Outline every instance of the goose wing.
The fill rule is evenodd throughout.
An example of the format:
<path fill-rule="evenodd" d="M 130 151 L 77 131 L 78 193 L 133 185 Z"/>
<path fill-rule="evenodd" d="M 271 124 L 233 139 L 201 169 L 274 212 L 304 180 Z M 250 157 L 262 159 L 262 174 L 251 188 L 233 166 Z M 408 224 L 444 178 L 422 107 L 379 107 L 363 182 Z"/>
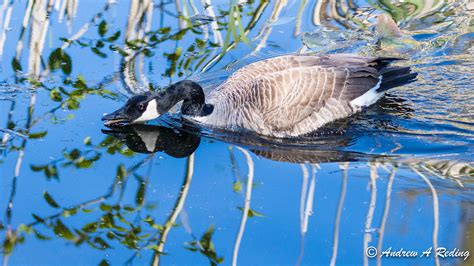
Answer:
<path fill-rule="evenodd" d="M 274 132 L 289 131 L 303 121 L 326 107 L 326 111 L 319 117 L 326 122 L 350 115 L 353 111 L 350 102 L 378 85 L 380 78 L 377 64 L 372 66 L 370 59 L 362 60 L 358 57 L 341 58 L 337 57 L 323 57 L 312 58 L 293 56 L 294 62 L 312 63 L 314 65 L 292 67 L 272 73 L 266 73 L 259 76 L 255 81 L 250 92 L 248 100 L 256 102 L 259 106 L 261 117 L 266 125 Z"/>
<path fill-rule="evenodd" d="M 386 66 L 388 62 L 382 63 L 382 61 L 391 60 L 395 60 L 395 58 L 377 58 L 371 57 L 371 58 L 347 54 L 336 54 L 332 55 L 326 55 L 322 56 L 310 55 L 287 55 L 275 57 L 255 62 L 244 67 L 238 70 L 231 75 L 227 81 L 230 82 L 247 82 L 252 79 L 269 74 L 278 72 L 294 68 L 302 68 L 318 66 L 323 67 L 368 67 L 366 66 L 381 67 Z"/>

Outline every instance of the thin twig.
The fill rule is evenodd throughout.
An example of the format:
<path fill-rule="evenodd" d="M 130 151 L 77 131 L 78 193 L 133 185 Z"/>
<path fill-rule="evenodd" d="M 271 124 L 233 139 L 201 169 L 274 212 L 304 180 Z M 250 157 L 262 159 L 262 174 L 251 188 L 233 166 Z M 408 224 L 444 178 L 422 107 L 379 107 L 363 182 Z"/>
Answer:
<path fill-rule="evenodd" d="M 347 175 L 349 163 L 347 162 L 339 166 L 343 170 L 342 175 L 342 180 L 340 196 L 338 201 L 338 205 L 337 210 L 334 226 L 333 239 L 333 250 L 330 265 L 333 266 L 336 264 L 337 255 L 338 251 L 339 235 L 339 230 L 340 220 L 345 199 L 347 183 Z"/>
<path fill-rule="evenodd" d="M 153 257 L 151 265 L 158 266 L 160 262 L 160 257 L 163 252 L 166 241 L 169 233 L 175 222 L 177 218 L 184 206 L 190 186 L 192 180 L 194 169 L 194 153 L 188 157 L 186 165 L 186 173 L 184 182 L 181 189 L 177 200 L 174 208 L 172 212 L 168 218 L 161 233 L 160 238 L 158 242 L 158 246 L 155 251 Z"/>
<path fill-rule="evenodd" d="M 438 247 L 439 221 L 439 201 L 438 196 L 436 190 L 428 178 L 423 174 L 416 169 L 414 167 L 410 166 L 411 170 L 418 174 L 427 184 L 429 187 L 432 194 L 433 200 L 433 230 L 432 234 L 433 248 L 436 251 Z M 439 266 L 440 264 L 438 256 L 434 256 L 436 266 Z"/>
<path fill-rule="evenodd" d="M 366 254 L 366 251 L 368 247 L 368 244 L 371 240 L 371 232 L 372 221 L 374 213 L 376 202 L 377 189 L 376 184 L 377 173 L 377 169 L 374 163 L 370 163 L 370 190 L 371 190 L 369 207 L 368 211 L 365 225 L 364 242 L 363 257 L 364 265 L 368 265 L 368 258 Z"/>
<path fill-rule="evenodd" d="M 237 262 L 240 245 L 245 229 L 247 219 L 250 208 L 252 190 L 254 174 L 254 164 L 252 159 L 249 153 L 244 149 L 240 147 L 236 147 L 245 155 L 246 158 L 248 170 L 247 182 L 245 196 L 243 211 L 240 225 L 238 233 L 235 242 L 233 251 L 232 262 L 233 266 L 237 265 Z"/>
<path fill-rule="evenodd" d="M 300 201 L 300 233 L 301 237 L 300 242 L 300 252 L 297 260 L 295 264 L 300 265 L 304 255 L 304 238 L 306 231 L 304 231 L 305 208 L 306 196 L 307 198 L 308 185 L 309 173 L 306 165 L 304 164 L 300 164 L 301 169 L 303 174 L 303 179 L 301 192 Z"/>
<path fill-rule="evenodd" d="M 395 175 L 396 175 L 397 170 L 398 169 L 394 167 L 391 172 L 389 178 L 386 190 L 385 204 L 382 217 L 381 224 L 379 230 L 379 235 L 377 245 L 377 250 L 380 251 L 382 250 L 383 241 L 385 230 L 386 222 L 388 218 L 390 208 L 391 198 L 392 187 Z M 380 254 L 378 254 L 377 259 L 377 265 L 380 266 L 381 264 L 381 258 Z"/>

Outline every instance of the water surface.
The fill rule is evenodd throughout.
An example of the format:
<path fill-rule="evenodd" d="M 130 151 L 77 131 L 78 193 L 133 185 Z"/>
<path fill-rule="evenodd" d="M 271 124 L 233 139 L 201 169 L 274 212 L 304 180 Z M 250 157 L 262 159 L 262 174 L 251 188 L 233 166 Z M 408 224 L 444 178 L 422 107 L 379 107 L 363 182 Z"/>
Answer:
<path fill-rule="evenodd" d="M 0 12 L 0 125 L 1 135 L 0 231 L 2 238 L 2 256 L 4 265 L 45 264 L 238 264 L 242 265 L 283 264 L 399 264 L 472 265 L 474 248 L 474 154 L 473 31 L 472 4 L 467 1 L 247 1 L 208 1 L 211 5 L 202 6 L 200 1 L 113 1 L 5 1 Z M 100 120 L 102 114 L 119 108 L 130 95 L 149 90 L 157 90 L 184 78 L 199 80 L 210 91 L 238 68 L 260 59 L 287 53 L 353 53 L 407 58 L 397 64 L 410 66 L 419 73 L 417 82 L 393 90 L 376 105 L 350 118 L 331 124 L 311 135 L 298 140 L 273 140 L 245 134 L 233 134 L 183 125 L 176 113 L 144 126 L 115 130 L 105 129 Z M 375 16 L 386 12 L 404 29 L 407 39 L 382 39 L 374 30 Z M 367 247 L 396 251 L 401 249 L 419 252 L 416 258 L 366 257 Z M 419 257 L 431 247 L 472 253 L 466 258 Z"/>

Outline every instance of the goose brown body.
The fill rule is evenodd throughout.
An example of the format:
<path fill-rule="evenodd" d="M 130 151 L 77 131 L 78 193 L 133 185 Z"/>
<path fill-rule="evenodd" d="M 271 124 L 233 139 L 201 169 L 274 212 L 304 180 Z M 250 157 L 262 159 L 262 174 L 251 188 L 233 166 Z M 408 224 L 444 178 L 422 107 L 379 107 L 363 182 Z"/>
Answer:
<path fill-rule="evenodd" d="M 238 70 L 223 83 L 206 96 L 206 102 L 214 106 L 213 112 L 206 116 L 186 116 L 187 119 L 215 127 L 233 130 L 246 129 L 264 135 L 275 137 L 291 137 L 303 135 L 316 130 L 326 124 L 335 120 L 349 116 L 359 111 L 365 106 L 375 103 L 384 93 L 388 89 L 411 82 L 416 78 L 416 73 L 412 73 L 409 67 L 393 67 L 388 65 L 396 58 L 365 57 L 353 55 L 336 54 L 323 56 L 307 55 L 286 55 L 255 62 Z"/>

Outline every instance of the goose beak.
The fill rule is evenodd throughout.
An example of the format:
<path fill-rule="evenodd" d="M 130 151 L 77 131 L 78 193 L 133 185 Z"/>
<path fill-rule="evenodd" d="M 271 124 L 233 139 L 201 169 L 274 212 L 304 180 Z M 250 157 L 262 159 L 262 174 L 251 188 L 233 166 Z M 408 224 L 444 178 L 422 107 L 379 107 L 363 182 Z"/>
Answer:
<path fill-rule="evenodd" d="M 102 121 L 104 121 L 104 125 L 108 127 L 111 127 L 122 126 L 130 123 L 130 121 L 127 117 L 126 113 L 125 112 L 125 108 L 120 108 L 114 112 L 106 115 L 102 117 Z"/>

